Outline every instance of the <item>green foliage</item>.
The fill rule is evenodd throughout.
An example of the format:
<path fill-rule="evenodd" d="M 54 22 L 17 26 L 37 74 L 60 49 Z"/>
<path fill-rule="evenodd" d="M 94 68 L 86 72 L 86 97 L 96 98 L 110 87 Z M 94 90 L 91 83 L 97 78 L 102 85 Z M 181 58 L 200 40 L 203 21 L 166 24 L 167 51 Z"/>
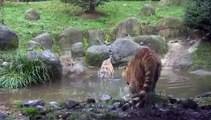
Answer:
<path fill-rule="evenodd" d="M 206 69 L 211 70 L 211 60 L 210 62 L 211 58 L 211 45 L 206 43 L 207 42 L 201 42 L 199 45 L 197 50 L 192 54 L 193 64 L 191 67 L 191 70 L 202 69 Z"/>
<path fill-rule="evenodd" d="M 35 59 L 32 59 L 34 60 L 28 58 L 27 55 L 23 54 L 24 55 L 18 55 L 14 57 L 11 61 L 12 61 L 9 65 L 2 68 L 0 68 L 0 87 L 5 88 L 19 88 L 41 83 L 44 84 L 48 82 L 50 82 L 50 68 L 46 64 L 39 60 Z"/>
<path fill-rule="evenodd" d="M 33 117 L 37 115 L 38 115 L 38 109 L 34 107 L 23 107 L 22 110 L 24 114 L 28 116 Z"/>
<path fill-rule="evenodd" d="M 111 0 L 61 0 L 64 2 L 71 3 L 75 5 L 77 5 L 84 9 L 86 11 L 95 11 L 96 7 L 100 6 L 99 5 L 109 1 Z"/>
<path fill-rule="evenodd" d="M 184 21 L 186 24 L 187 25 L 193 28 L 201 29 L 206 30 L 211 29 L 211 1 L 209 0 L 189 0 L 188 4 L 186 6 L 185 10 Z"/>

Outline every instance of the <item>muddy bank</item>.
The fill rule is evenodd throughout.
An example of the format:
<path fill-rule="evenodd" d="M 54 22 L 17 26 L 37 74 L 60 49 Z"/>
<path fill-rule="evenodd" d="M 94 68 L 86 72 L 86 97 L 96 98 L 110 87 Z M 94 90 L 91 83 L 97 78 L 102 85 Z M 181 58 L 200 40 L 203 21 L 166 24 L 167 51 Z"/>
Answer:
<path fill-rule="evenodd" d="M 141 120 L 170 120 L 168 119 L 175 120 L 211 120 L 211 105 L 207 104 L 203 104 L 203 105 L 198 102 L 200 98 L 190 99 L 180 99 L 172 97 L 160 96 L 156 95 L 153 99 L 153 104 L 143 107 L 138 108 L 133 106 L 127 107 L 128 108 L 123 107 L 127 101 L 123 100 L 116 100 L 112 99 L 109 95 L 105 95 L 105 96 L 98 100 L 90 98 L 85 101 L 80 102 L 71 100 L 67 100 L 63 102 L 55 102 L 55 101 L 47 103 L 42 100 L 25 101 L 21 104 L 15 105 L 15 111 L 13 105 L 13 111 L 11 110 L 7 113 L 1 112 L 0 117 L 1 120 L 2 115 L 5 115 L 3 120 L 8 120 L 6 119 L 15 120 Z"/>

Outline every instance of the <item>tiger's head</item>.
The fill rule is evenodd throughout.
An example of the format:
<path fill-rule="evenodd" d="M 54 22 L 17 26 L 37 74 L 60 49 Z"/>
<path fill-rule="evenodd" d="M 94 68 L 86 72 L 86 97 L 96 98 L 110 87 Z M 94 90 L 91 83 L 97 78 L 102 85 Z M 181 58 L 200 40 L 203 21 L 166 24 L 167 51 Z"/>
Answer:
<path fill-rule="evenodd" d="M 142 86 L 143 72 L 140 66 L 140 60 L 133 58 L 135 59 L 133 59 L 130 61 L 128 63 L 124 68 L 122 72 L 122 76 L 123 78 L 129 86 L 130 90 L 133 95 L 138 94 L 138 93 L 142 87 Z"/>

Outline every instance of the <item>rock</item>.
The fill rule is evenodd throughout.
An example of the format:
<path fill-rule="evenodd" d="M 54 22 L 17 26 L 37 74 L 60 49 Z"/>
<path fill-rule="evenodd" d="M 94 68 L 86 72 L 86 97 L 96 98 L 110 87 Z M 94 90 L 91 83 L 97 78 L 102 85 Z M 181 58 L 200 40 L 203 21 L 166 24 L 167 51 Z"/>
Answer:
<path fill-rule="evenodd" d="M 141 9 L 141 15 L 148 16 L 155 15 L 155 7 L 151 5 L 147 4 L 145 4 Z"/>
<path fill-rule="evenodd" d="M 95 103 L 96 102 L 95 99 L 89 98 L 88 98 L 86 102 L 86 103 L 90 104 L 91 103 Z"/>
<path fill-rule="evenodd" d="M 37 105 L 42 106 L 44 106 L 45 105 L 43 100 L 40 100 L 36 99 L 34 100 L 28 100 L 23 102 L 22 105 L 23 106 L 27 106 L 25 107 L 30 106 L 39 106 Z"/>
<path fill-rule="evenodd" d="M 55 101 L 51 101 L 50 103 L 49 101 L 49 105 L 54 108 L 56 109 L 60 109 L 61 107 L 59 103 Z"/>
<path fill-rule="evenodd" d="M 43 49 L 48 50 L 52 50 L 53 44 L 53 40 L 49 34 L 50 33 L 44 33 L 37 36 L 38 37 L 33 38 L 33 42 L 34 41 L 40 44 L 41 45 Z"/>
<path fill-rule="evenodd" d="M 116 65 L 118 65 L 122 63 L 123 62 L 127 62 L 131 59 L 129 58 L 134 55 L 138 49 L 142 48 L 138 43 L 134 42 L 133 38 L 131 37 L 127 37 L 123 38 L 119 38 L 116 40 L 109 46 L 112 52 L 112 63 Z"/>
<path fill-rule="evenodd" d="M 147 25 L 142 25 L 142 34 L 145 35 L 158 35 L 159 31 L 159 26 L 151 24 L 145 24 Z"/>
<path fill-rule="evenodd" d="M 51 67 L 52 77 L 51 75 L 52 80 L 61 79 L 62 75 L 62 67 L 60 63 L 59 57 L 52 52 L 53 51 L 47 50 L 45 50 L 40 52 L 34 51 L 29 51 L 28 55 L 30 59 L 38 59 L 42 61 Z"/>
<path fill-rule="evenodd" d="M 100 100 L 104 102 L 104 101 L 108 101 L 113 99 L 112 98 L 110 95 L 104 94 L 103 94 L 100 99 Z"/>
<path fill-rule="evenodd" d="M 67 100 L 65 103 L 66 108 L 68 109 L 72 109 L 80 104 L 79 103 L 79 102 L 71 100 Z"/>
<path fill-rule="evenodd" d="M 83 77 L 86 73 L 86 69 L 83 64 L 83 59 L 80 60 L 76 62 L 75 63 L 72 67 L 69 68 L 67 72 L 68 78 L 75 79 L 81 77 Z"/>
<path fill-rule="evenodd" d="M 78 57 L 83 57 L 85 55 L 84 51 L 84 47 L 82 42 L 79 42 L 72 44 L 71 48 L 72 56 L 73 57 L 77 58 Z"/>
<path fill-rule="evenodd" d="M 168 17 L 161 19 L 161 20 L 159 24 L 160 29 L 159 34 L 160 35 L 166 38 L 173 38 L 177 37 L 184 36 L 186 35 L 187 31 L 184 24 L 183 25 L 183 21 L 181 19 L 173 17 Z"/>
<path fill-rule="evenodd" d="M 173 68 L 176 69 L 183 69 L 187 70 L 193 63 L 192 57 L 191 53 L 187 53 L 183 55 L 175 61 Z"/>
<path fill-rule="evenodd" d="M 168 48 L 168 47 L 167 43 L 166 43 L 164 38 L 156 35 L 139 35 L 141 36 L 133 37 L 134 41 L 141 44 L 142 45 L 147 46 L 153 49 L 159 54 L 164 55 L 166 52 L 167 54 Z"/>
<path fill-rule="evenodd" d="M 28 44 L 28 49 L 29 51 L 36 50 L 38 51 L 43 50 L 42 46 L 40 46 L 42 45 L 37 42 L 33 41 L 29 41 Z"/>
<path fill-rule="evenodd" d="M 30 9 L 26 12 L 25 17 L 27 20 L 31 20 L 36 21 L 40 19 L 40 16 L 38 12 L 36 11 L 38 10 L 36 10 L 32 8 Z"/>
<path fill-rule="evenodd" d="M 105 45 L 94 45 L 90 47 L 86 50 L 86 62 L 88 65 L 95 66 L 100 66 L 102 64 L 103 60 L 108 59 L 109 57 L 109 48 Z"/>
<path fill-rule="evenodd" d="M 114 110 L 115 109 L 114 106 L 110 105 L 106 105 L 105 108 L 108 110 Z"/>
<path fill-rule="evenodd" d="M 89 43 L 89 47 L 93 45 L 98 45 L 103 44 L 104 39 L 104 35 L 103 32 L 102 32 L 98 30 L 89 30 L 88 32 L 89 36 L 88 43 Z"/>
<path fill-rule="evenodd" d="M 0 50 L 9 50 L 18 48 L 19 44 L 19 39 L 16 33 L 10 29 L 11 28 L 5 26 L 1 24 L 0 25 Z"/>
<path fill-rule="evenodd" d="M 45 115 L 47 112 L 47 108 L 43 107 L 45 106 L 37 105 L 36 107 L 38 111 L 39 114 Z"/>
<path fill-rule="evenodd" d="M 0 120 L 6 120 L 8 116 L 6 115 L 8 114 L 4 113 L 0 112 Z"/>
<path fill-rule="evenodd" d="M 129 18 L 120 23 L 117 27 L 117 28 L 114 29 L 113 36 L 112 38 L 114 39 L 119 38 L 123 38 L 129 35 L 131 36 L 135 36 L 140 35 L 142 30 L 141 28 L 141 24 L 140 24 L 138 19 L 134 17 L 130 17 L 132 18 Z"/>
<path fill-rule="evenodd" d="M 195 74 L 201 76 L 211 76 L 211 71 L 207 71 L 202 69 L 199 69 L 197 70 L 189 72 L 192 74 Z"/>
<path fill-rule="evenodd" d="M 192 99 L 188 99 L 182 102 L 182 107 L 186 109 L 190 108 L 191 109 L 196 109 L 198 106 L 198 104 L 194 101 Z"/>
<path fill-rule="evenodd" d="M 71 52 L 71 48 L 72 44 L 79 42 L 83 42 L 83 31 L 75 28 L 69 27 L 71 28 L 68 28 L 60 32 L 56 38 L 56 42 L 60 49 L 61 49 L 62 55 L 66 55 L 67 53 Z"/>
<path fill-rule="evenodd" d="M 115 102 L 114 101 L 113 106 L 115 109 L 120 107 L 121 105 L 121 103 L 119 102 Z"/>
<path fill-rule="evenodd" d="M 187 1 L 185 0 L 160 0 L 159 5 L 162 6 L 176 5 L 182 5 Z"/>

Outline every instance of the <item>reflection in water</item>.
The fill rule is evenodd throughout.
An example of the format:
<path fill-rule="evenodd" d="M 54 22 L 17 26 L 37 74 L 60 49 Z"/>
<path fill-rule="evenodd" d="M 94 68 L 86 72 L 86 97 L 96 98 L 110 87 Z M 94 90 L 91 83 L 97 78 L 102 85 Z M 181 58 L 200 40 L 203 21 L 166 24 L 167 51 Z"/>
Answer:
<path fill-rule="evenodd" d="M 47 101 L 57 100 L 58 101 L 62 101 L 67 99 L 78 100 L 84 100 L 89 97 L 94 98 L 100 98 L 104 94 L 108 94 L 115 98 L 121 98 L 129 94 L 128 88 L 124 80 L 121 79 L 121 70 L 115 70 L 114 80 L 107 80 L 97 79 L 97 75 L 92 77 L 83 79 L 83 78 L 72 80 L 65 78 L 63 80 L 55 82 L 49 85 L 42 85 L 28 88 L 9 91 L 0 91 L 0 103 L 12 103 L 29 99 L 43 99 Z M 156 91 L 161 92 L 165 94 L 169 94 L 173 95 L 177 97 L 193 97 L 197 95 L 211 90 L 211 80 L 209 80 L 210 76 L 201 76 L 191 75 L 185 72 L 180 72 L 168 70 L 162 70 L 162 74 L 157 86 Z"/>

